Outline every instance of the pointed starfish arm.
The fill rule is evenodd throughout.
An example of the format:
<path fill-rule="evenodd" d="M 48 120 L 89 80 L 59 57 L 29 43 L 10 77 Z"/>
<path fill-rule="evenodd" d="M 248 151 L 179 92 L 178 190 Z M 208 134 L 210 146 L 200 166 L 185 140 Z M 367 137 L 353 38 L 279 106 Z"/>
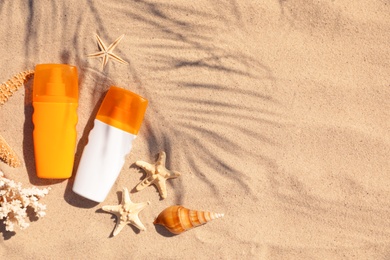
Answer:
<path fill-rule="evenodd" d="M 151 203 L 152 202 L 149 201 L 140 203 L 139 204 L 141 208 L 140 210 L 142 210 L 147 206 L 151 204 Z"/>
<path fill-rule="evenodd" d="M 103 69 L 107 63 L 108 61 L 108 56 L 106 55 L 103 56 L 102 69 Z"/>
<path fill-rule="evenodd" d="M 92 54 L 88 54 L 87 57 L 95 58 L 99 58 L 104 56 L 106 54 L 102 51 L 98 52 Z"/>
<path fill-rule="evenodd" d="M 157 162 L 158 165 L 162 165 L 165 166 L 166 160 L 166 153 L 163 151 L 162 150 L 159 154 L 159 156 Z"/>
<path fill-rule="evenodd" d="M 103 206 L 102 209 L 107 212 L 117 215 L 118 215 L 119 211 L 120 211 L 121 205 L 116 205 L 114 206 Z"/>
<path fill-rule="evenodd" d="M 169 171 L 169 178 L 176 178 L 182 175 L 181 174 L 181 173 L 176 171 Z"/>
<path fill-rule="evenodd" d="M 117 225 L 116 225 L 114 230 L 113 232 L 113 236 L 115 236 L 125 227 L 127 223 L 125 222 L 121 222 L 118 218 L 117 222 L 118 221 Z"/>
<path fill-rule="evenodd" d="M 157 188 L 162 198 L 163 199 L 164 199 L 168 196 L 167 195 L 166 180 L 164 179 L 159 179 L 157 182 L 153 183 Z"/>
<path fill-rule="evenodd" d="M 135 204 L 135 207 L 138 212 L 142 211 L 143 209 L 149 205 L 150 205 L 150 201 L 146 201 L 148 202 L 143 202 Z"/>
<path fill-rule="evenodd" d="M 121 204 L 124 204 L 131 203 L 131 201 L 129 193 L 127 188 L 123 188 L 122 195 L 122 199 Z"/>
<path fill-rule="evenodd" d="M 94 36 L 96 36 L 99 47 L 102 51 L 106 52 L 107 49 L 105 45 L 99 36 L 97 34 Z"/>
<path fill-rule="evenodd" d="M 155 172 L 155 168 L 154 165 L 152 165 L 146 162 L 142 161 L 136 161 L 135 164 L 139 167 L 143 169 L 144 171 L 148 172 L 153 173 Z"/>
<path fill-rule="evenodd" d="M 140 220 L 138 216 L 134 216 L 133 220 L 132 218 L 131 224 L 138 228 L 139 230 L 144 231 L 146 230 L 145 226 L 143 224 Z"/>
<path fill-rule="evenodd" d="M 123 34 L 120 36 L 111 44 L 109 46 L 107 49 L 107 52 L 110 52 L 117 46 L 124 36 L 124 34 Z"/>
<path fill-rule="evenodd" d="M 111 53 L 108 53 L 108 55 L 116 61 L 123 64 L 128 64 L 128 62 L 127 62 L 115 54 Z"/>
<path fill-rule="evenodd" d="M 137 213 L 133 215 L 133 218 L 131 220 L 131 224 L 132 224 L 142 231 L 146 230 L 145 226 L 143 224 L 140 220 L 138 215 L 143 209 L 149 205 L 150 205 L 150 202 L 148 201 L 146 202 L 138 203 L 134 204 L 135 206 L 135 210 Z"/>
<path fill-rule="evenodd" d="M 137 191 L 140 191 L 149 186 L 154 182 L 156 181 L 157 176 L 153 175 L 146 178 L 139 183 L 135 188 Z"/>

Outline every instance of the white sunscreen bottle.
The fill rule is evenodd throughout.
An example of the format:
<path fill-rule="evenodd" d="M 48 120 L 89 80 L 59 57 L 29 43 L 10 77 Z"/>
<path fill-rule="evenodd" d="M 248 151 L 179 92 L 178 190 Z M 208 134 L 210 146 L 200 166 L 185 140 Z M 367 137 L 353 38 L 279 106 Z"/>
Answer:
<path fill-rule="evenodd" d="M 77 171 L 73 187 L 73 191 L 78 194 L 93 201 L 100 202 L 104 201 L 116 180 L 124 164 L 126 155 L 130 152 L 133 141 L 138 133 L 142 123 L 148 102 L 147 100 L 127 90 L 113 86 L 108 91 L 100 107 L 94 122 L 94 126 L 89 135 L 88 142 L 84 149 Z"/>

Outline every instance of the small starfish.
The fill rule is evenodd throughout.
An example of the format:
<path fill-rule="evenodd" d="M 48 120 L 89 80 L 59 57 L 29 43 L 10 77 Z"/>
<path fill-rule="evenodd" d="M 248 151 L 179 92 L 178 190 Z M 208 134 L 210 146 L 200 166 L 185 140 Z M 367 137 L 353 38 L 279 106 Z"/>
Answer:
<path fill-rule="evenodd" d="M 113 232 L 113 236 L 116 236 L 128 223 L 136 227 L 142 231 L 146 230 L 146 229 L 140 220 L 138 215 L 146 206 L 150 204 L 150 202 L 137 203 L 133 203 L 130 198 L 130 196 L 127 188 L 123 188 L 122 196 L 122 200 L 120 205 L 110 206 L 103 206 L 102 209 L 117 216 L 118 220 L 115 228 Z"/>
<path fill-rule="evenodd" d="M 109 58 L 111 58 L 118 62 L 122 63 L 123 64 L 128 64 L 127 62 L 115 54 L 113 52 L 116 46 L 117 46 L 124 36 L 123 34 L 119 37 L 107 48 L 99 36 L 96 34 L 97 41 L 100 49 L 100 51 L 96 53 L 90 54 L 89 53 L 88 57 L 99 58 L 103 57 L 102 64 L 102 69 L 104 68 L 107 63 Z"/>
<path fill-rule="evenodd" d="M 15 75 L 10 79 L 0 85 L 0 105 L 3 105 L 20 87 L 24 85 L 25 82 L 34 75 L 34 70 L 26 70 Z M 0 159 L 12 167 L 16 167 L 20 166 L 20 161 L 16 154 L 2 137 L 0 135 Z"/>
<path fill-rule="evenodd" d="M 163 151 L 159 153 L 159 158 L 155 164 L 150 164 L 146 162 L 142 161 L 137 161 L 135 164 L 145 170 L 147 174 L 146 178 L 137 185 L 135 189 L 139 191 L 153 184 L 157 187 L 162 199 L 164 199 L 167 197 L 166 180 L 179 177 L 181 173 L 174 171 L 167 170 L 165 166 L 166 160 L 166 153 Z"/>

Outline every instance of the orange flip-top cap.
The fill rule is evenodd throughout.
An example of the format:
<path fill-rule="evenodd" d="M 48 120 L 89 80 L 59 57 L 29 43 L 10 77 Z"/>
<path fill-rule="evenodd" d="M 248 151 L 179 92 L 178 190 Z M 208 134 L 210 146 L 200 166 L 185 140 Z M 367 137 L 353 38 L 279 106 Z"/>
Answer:
<path fill-rule="evenodd" d="M 146 99 L 132 92 L 115 86 L 111 86 L 106 95 L 100 107 L 96 117 L 98 120 L 132 134 L 137 135 L 141 126 L 147 106 L 148 102 Z"/>
<path fill-rule="evenodd" d="M 78 103 L 78 80 L 77 67 L 65 64 L 40 64 L 35 66 L 35 71 L 33 89 L 33 102 L 63 102 Z"/>

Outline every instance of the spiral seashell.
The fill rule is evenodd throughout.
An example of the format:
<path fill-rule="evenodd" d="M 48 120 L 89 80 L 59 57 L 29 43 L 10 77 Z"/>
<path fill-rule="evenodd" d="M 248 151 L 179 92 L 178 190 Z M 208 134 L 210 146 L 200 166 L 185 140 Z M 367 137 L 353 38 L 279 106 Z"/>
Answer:
<path fill-rule="evenodd" d="M 171 206 L 162 211 L 159 215 L 154 222 L 154 224 L 162 225 L 166 227 L 171 233 L 175 234 L 179 234 L 183 232 L 193 228 L 204 224 L 214 219 L 220 218 L 224 216 L 224 214 L 218 213 L 214 213 L 206 211 L 201 211 L 191 210 L 179 205 L 174 205 L 176 206 Z"/>

